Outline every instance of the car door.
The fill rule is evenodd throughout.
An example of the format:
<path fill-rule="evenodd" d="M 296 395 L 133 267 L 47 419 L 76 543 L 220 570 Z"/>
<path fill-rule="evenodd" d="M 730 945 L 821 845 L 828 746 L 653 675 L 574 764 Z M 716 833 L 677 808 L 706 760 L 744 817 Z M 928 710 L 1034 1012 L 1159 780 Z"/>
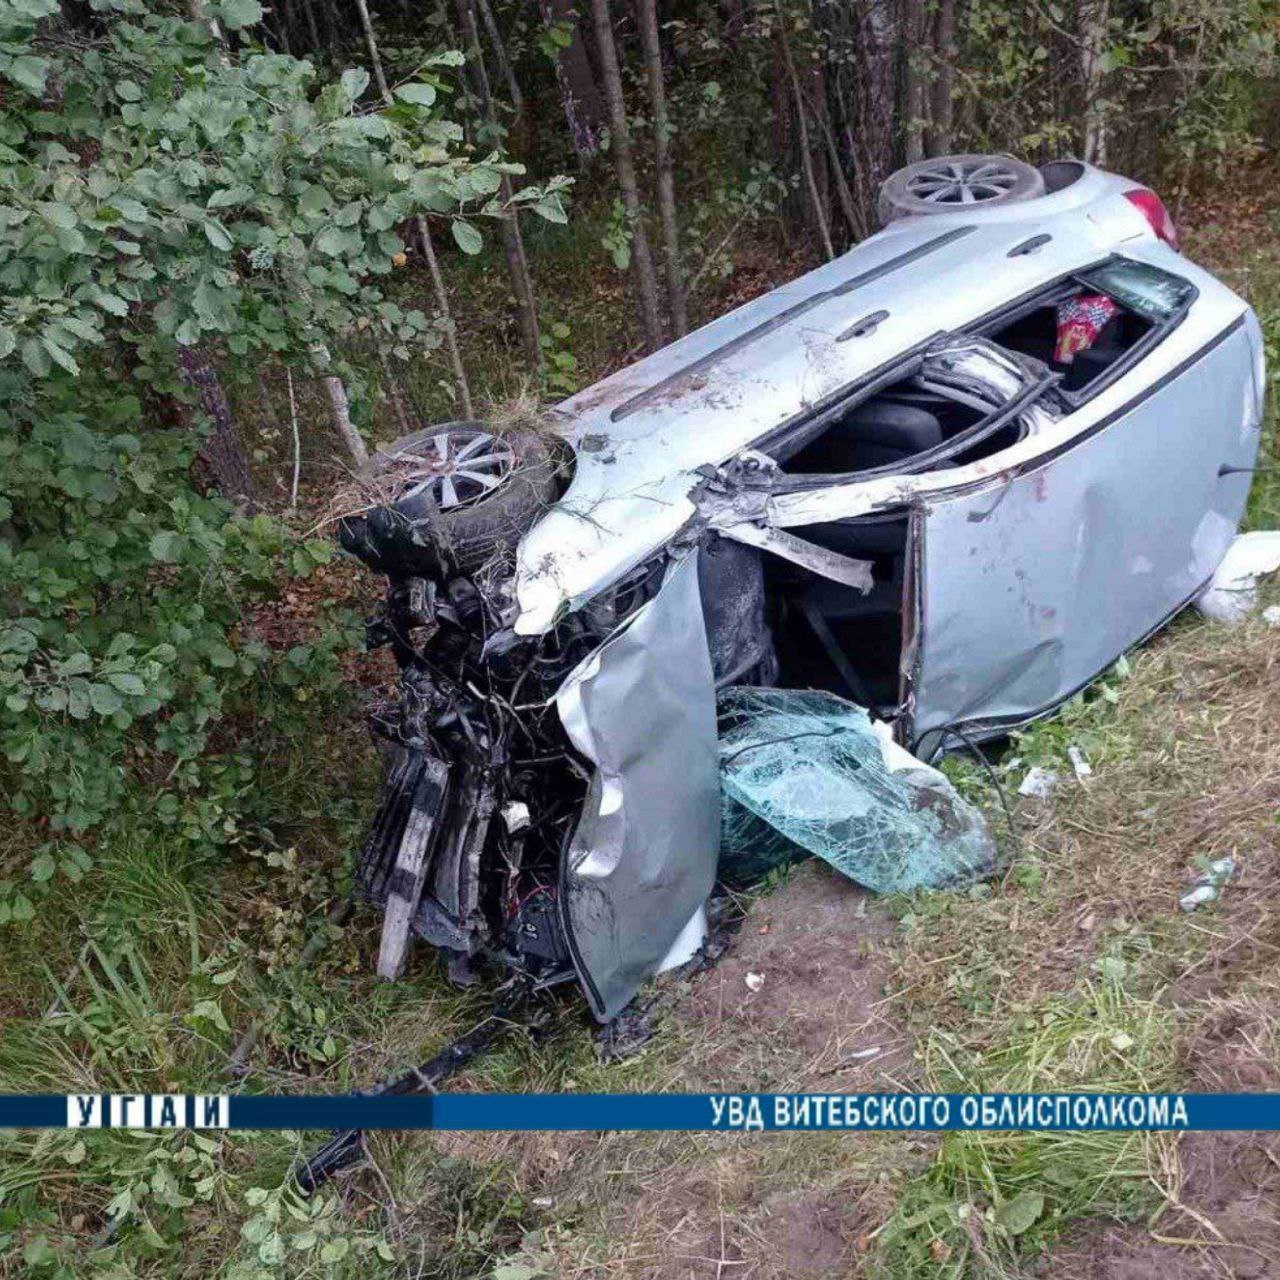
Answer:
<path fill-rule="evenodd" d="M 691 921 L 698 917 L 713 886 L 719 852 L 720 800 L 715 691 L 694 553 L 670 567 L 661 589 L 567 679 L 554 700 L 572 745 L 593 765 L 581 819 L 562 860 L 559 896 L 562 923 L 581 984 L 597 1018 L 604 1021 L 616 1015 L 660 965 Z"/>
<path fill-rule="evenodd" d="M 1160 346 L 1117 380 L 1106 398 L 1076 408 L 1082 429 L 1054 450 L 969 487 L 932 494 L 921 504 L 915 584 L 915 645 L 909 660 L 910 740 L 925 757 L 957 743 L 959 733 L 990 734 L 1052 710 L 1194 598 L 1210 578 L 1238 529 L 1249 487 L 1249 473 L 1259 445 L 1262 395 L 1256 375 L 1261 340 L 1254 316 L 1222 289 L 1195 326 L 1194 347 L 1181 357 Z"/>

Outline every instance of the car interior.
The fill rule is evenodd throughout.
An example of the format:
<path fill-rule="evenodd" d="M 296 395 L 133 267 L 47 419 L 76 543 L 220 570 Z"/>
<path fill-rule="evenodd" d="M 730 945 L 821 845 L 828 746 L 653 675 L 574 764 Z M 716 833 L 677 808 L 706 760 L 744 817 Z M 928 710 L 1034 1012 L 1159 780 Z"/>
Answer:
<path fill-rule="evenodd" d="M 1061 377 L 1061 390 L 1077 395 L 1084 393 L 1107 371 L 1151 333 L 1155 326 L 1151 321 L 1117 303 L 1117 310 L 1101 327 L 1090 345 L 1075 352 L 1069 361 L 1056 359 L 1060 309 L 1065 302 L 1097 295 L 1101 292 L 1082 283 L 1050 301 L 1043 303 L 987 335 L 1004 348 L 1037 358 Z"/>
<path fill-rule="evenodd" d="M 765 593 L 785 685 L 828 688 L 890 718 L 899 702 L 904 592 L 908 547 L 908 515 L 900 512 L 804 527 L 802 536 L 816 544 L 873 564 L 874 587 L 868 594 L 766 556 Z M 1030 357 L 1057 378 L 1050 393 L 1061 411 L 1070 411 L 1172 325 L 1195 291 L 1188 283 L 1143 264 L 1119 260 L 1068 280 L 982 328 L 982 335 L 1007 351 Z M 789 476 L 804 477 L 848 475 L 906 464 L 970 431 L 992 415 L 990 403 L 918 385 L 918 364 L 904 367 L 903 376 L 844 408 L 838 406 L 771 452 Z M 1059 329 L 1065 304 L 1078 300 L 1087 304 L 1100 296 L 1106 301 L 1084 343 L 1063 360 Z M 1018 439 L 1025 427 L 1016 417 L 969 446 L 924 466 L 953 467 L 1003 451 Z"/>

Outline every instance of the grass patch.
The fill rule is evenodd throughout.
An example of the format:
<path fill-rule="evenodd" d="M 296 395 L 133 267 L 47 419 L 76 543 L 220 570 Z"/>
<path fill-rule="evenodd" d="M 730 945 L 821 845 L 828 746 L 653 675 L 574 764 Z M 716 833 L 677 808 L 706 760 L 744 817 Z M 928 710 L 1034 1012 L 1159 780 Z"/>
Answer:
<path fill-rule="evenodd" d="M 944 1133 L 926 1171 L 906 1188 L 896 1211 L 877 1234 L 878 1264 L 889 1277 L 936 1276 L 942 1263 L 952 1276 L 1010 1274 L 1020 1262 L 1047 1248 L 1075 1219 L 1097 1215 L 1128 1222 L 1152 1213 L 1160 1204 L 1158 1179 L 1160 1135 L 1112 1132 L 968 1132 Z M 1131 993 L 1115 978 L 1100 977 L 1077 993 L 1049 999 L 1012 1014 L 1003 1027 L 986 1026 L 977 1045 L 947 1031 L 934 1032 L 923 1049 L 927 1087 L 935 1092 L 1161 1092 L 1172 1084 L 1174 1020 L 1167 1009 Z"/>

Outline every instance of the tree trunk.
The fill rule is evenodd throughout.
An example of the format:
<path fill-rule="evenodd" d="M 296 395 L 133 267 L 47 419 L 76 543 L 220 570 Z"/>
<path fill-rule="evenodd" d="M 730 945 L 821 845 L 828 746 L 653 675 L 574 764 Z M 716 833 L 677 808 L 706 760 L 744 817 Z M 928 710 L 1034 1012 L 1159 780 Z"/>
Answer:
<path fill-rule="evenodd" d="M 489 0 L 477 0 L 481 18 L 494 52 L 499 71 L 506 84 L 516 119 L 522 118 L 524 110 L 524 100 L 522 91 L 507 54 L 506 45 L 497 23 Z"/>
<path fill-rule="evenodd" d="M 956 42 L 956 0 L 937 0 L 933 45 L 935 77 L 932 88 L 932 108 L 929 135 L 929 152 L 932 157 L 950 154 L 953 148 L 954 92 L 955 65 L 958 54 Z"/>
<path fill-rule="evenodd" d="M 902 13 L 904 76 L 904 146 L 905 160 L 909 165 L 924 158 L 924 131 L 927 120 L 927 96 L 922 59 L 927 27 L 923 0 L 903 0 Z"/>
<path fill-rule="evenodd" d="M 1082 158 L 1089 163 L 1104 167 L 1107 157 L 1107 137 L 1105 116 L 1098 106 L 1104 72 L 1101 61 L 1107 34 L 1109 14 L 1108 0 L 1081 0 L 1078 11 L 1079 22 L 1081 81 L 1084 104 L 1082 142 Z"/>
<path fill-rule="evenodd" d="M 300 0 L 305 12 L 306 21 L 311 43 L 311 52 L 318 55 L 321 50 L 321 41 L 313 6 L 313 0 Z"/>
<path fill-rule="evenodd" d="M 382 66 L 370 15 L 366 0 L 355 0 L 366 45 L 369 55 L 376 86 L 381 99 L 388 105 L 392 104 L 392 99 Z"/>
<path fill-rule="evenodd" d="M 830 165 L 846 221 L 864 228 L 855 237 L 859 239 L 875 222 L 878 187 L 895 166 L 900 103 L 899 78 L 902 66 L 899 45 L 900 28 L 895 17 L 895 0 L 813 0 L 813 22 L 828 52 L 824 69 L 825 90 L 821 102 L 811 103 L 813 117 L 827 136 Z M 853 204 L 854 218 L 850 221 L 848 203 Z"/>
<path fill-rule="evenodd" d="M 653 351 L 662 345 L 663 334 L 656 276 L 644 223 L 627 119 L 617 52 L 612 29 L 609 0 L 592 0 L 594 26 L 610 120 L 611 149 L 622 202 L 632 231 L 631 258 L 636 280 L 639 308 L 647 346 Z"/>
<path fill-rule="evenodd" d="M 672 325 L 675 336 L 684 336 L 688 327 L 686 301 L 679 255 L 679 241 L 673 167 L 670 145 L 671 129 L 666 101 L 656 4 L 656 0 L 637 0 L 637 13 L 651 100 L 658 197 L 663 243 L 665 274 Z"/>
<path fill-rule="evenodd" d="M 570 24 L 570 44 L 558 50 L 555 62 L 557 82 L 572 144 L 577 155 L 585 161 L 597 156 L 605 115 L 601 96 L 571 0 L 538 0 L 544 23 L 549 27 Z"/>
<path fill-rule="evenodd" d="M 364 442 L 351 418 L 349 400 L 341 379 L 330 374 L 322 379 L 327 394 L 330 401 L 334 425 L 357 467 L 362 467 L 368 462 L 369 454 Z"/>
<path fill-rule="evenodd" d="M 445 322 L 444 339 L 452 370 L 459 402 L 467 419 L 474 415 L 469 385 L 459 351 L 451 307 L 425 219 L 419 216 L 414 220 L 419 242 L 427 262 L 438 312 Z M 381 97 L 389 107 L 393 102 L 385 77 L 366 0 L 356 0 L 359 11 L 367 49 Z"/>
<path fill-rule="evenodd" d="M 842 159 L 826 107 L 826 97 L 811 112 L 823 137 L 841 211 L 849 230 L 852 241 L 856 243 L 869 234 L 844 173 Z"/>
<path fill-rule="evenodd" d="M 799 82 L 791 52 L 784 14 L 778 24 L 779 46 L 783 63 L 790 83 L 795 109 L 799 135 L 801 169 L 810 200 L 815 221 L 828 259 L 835 257 L 824 201 L 821 197 L 815 175 L 811 152 L 807 116 Z"/>
<path fill-rule="evenodd" d="M 527 363 L 535 370 L 541 367 L 542 357 L 535 297 L 516 212 L 513 208 L 501 219 L 501 232 L 522 345 Z M 487 71 L 480 42 L 473 0 L 458 0 L 458 8 L 465 39 L 470 46 L 479 89 L 481 111 L 493 131 L 499 128 Z M 510 205 L 514 196 L 509 176 L 503 174 L 500 184 L 500 194 L 504 204 Z"/>
<path fill-rule="evenodd" d="M 465 419 L 475 417 L 469 384 L 458 346 L 456 331 L 445 285 L 434 250 L 429 228 L 424 218 L 418 217 L 415 221 L 419 242 L 427 262 L 435 296 L 437 309 L 445 322 L 444 339 L 452 370 L 459 401 Z"/>
<path fill-rule="evenodd" d="M 177 362 L 180 380 L 194 395 L 197 409 L 208 421 L 209 429 L 199 450 L 199 456 L 209 470 L 223 495 L 239 505 L 252 507 L 256 497 L 256 488 L 249 470 L 248 460 L 239 431 L 210 355 L 204 347 L 178 347 Z"/>

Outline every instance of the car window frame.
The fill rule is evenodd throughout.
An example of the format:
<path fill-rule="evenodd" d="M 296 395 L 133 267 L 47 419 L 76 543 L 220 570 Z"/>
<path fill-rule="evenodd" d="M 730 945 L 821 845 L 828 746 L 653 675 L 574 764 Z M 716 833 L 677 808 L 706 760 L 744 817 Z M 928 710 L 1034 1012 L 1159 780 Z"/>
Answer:
<path fill-rule="evenodd" d="M 774 459 L 779 469 L 778 487 L 795 492 L 896 475 L 908 475 L 964 452 L 999 429 L 1052 388 L 1071 415 L 1122 377 L 1181 325 L 1201 292 L 1193 282 L 1166 268 L 1118 253 L 1109 253 L 1091 262 L 1075 268 L 958 328 L 937 331 L 901 355 L 824 397 L 818 404 L 756 438 L 748 447 Z M 787 474 L 785 460 L 819 437 L 837 418 L 884 387 L 911 375 L 920 368 L 925 350 L 947 334 L 984 336 L 1055 300 L 1072 296 L 1076 286 L 1099 288 L 1083 278 L 1115 262 L 1130 262 L 1160 270 L 1184 283 L 1191 290 L 1182 306 L 1163 323 L 1153 324 L 1149 332 L 1087 386 L 1071 393 L 1062 388 L 1060 374 L 1052 373 L 1024 395 L 935 448 L 905 460 L 860 471 L 799 475 Z"/>
<path fill-rule="evenodd" d="M 1183 304 L 1162 322 L 1152 322 L 1149 331 L 1117 360 L 1084 387 L 1071 392 L 1059 385 L 1056 393 L 1073 413 L 1110 386 L 1159 345 L 1183 322 L 1200 293 L 1199 288 L 1186 277 L 1166 268 L 1118 253 L 1112 253 L 1097 262 L 1072 270 L 1042 289 L 1021 299 L 1011 307 L 1001 309 L 982 318 L 970 332 L 984 336 L 1054 301 L 1056 295 L 1061 294 L 1061 301 L 1073 295 L 1066 286 L 1078 286 L 1104 293 L 1108 291 L 1086 278 L 1116 263 L 1130 263 L 1159 272 L 1181 282 L 1189 291 Z M 1136 309 L 1122 302 L 1117 304 L 1146 320 Z"/>

